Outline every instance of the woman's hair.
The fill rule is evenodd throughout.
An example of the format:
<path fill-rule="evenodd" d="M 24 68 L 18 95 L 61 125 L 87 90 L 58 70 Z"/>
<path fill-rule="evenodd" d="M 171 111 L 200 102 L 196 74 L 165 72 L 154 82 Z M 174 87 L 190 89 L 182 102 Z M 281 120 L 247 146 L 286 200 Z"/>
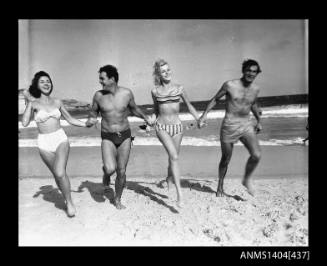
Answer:
<path fill-rule="evenodd" d="M 44 71 L 40 71 L 35 74 L 31 84 L 29 88 L 29 92 L 32 96 L 36 98 L 40 98 L 41 94 L 41 92 L 38 86 L 38 83 L 40 78 L 45 76 L 49 78 L 51 85 L 51 89 L 49 94 L 51 94 L 51 93 L 53 89 L 53 84 L 50 75 Z"/>
<path fill-rule="evenodd" d="M 154 69 L 153 74 L 154 80 L 154 84 L 157 86 L 162 85 L 160 71 L 160 67 L 169 63 L 163 59 L 159 59 L 157 60 L 156 60 L 153 67 Z"/>
<path fill-rule="evenodd" d="M 242 64 L 242 72 L 244 72 L 246 68 L 253 66 L 257 66 L 258 68 L 258 72 L 257 72 L 258 74 L 262 72 L 261 68 L 260 68 L 259 64 L 256 60 L 250 59 L 246 59 L 248 60 L 244 60 Z"/>

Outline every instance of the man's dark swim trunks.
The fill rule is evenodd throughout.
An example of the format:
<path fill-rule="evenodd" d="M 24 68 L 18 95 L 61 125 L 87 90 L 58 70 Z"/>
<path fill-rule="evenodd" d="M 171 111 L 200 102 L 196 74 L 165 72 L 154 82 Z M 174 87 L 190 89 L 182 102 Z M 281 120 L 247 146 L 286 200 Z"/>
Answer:
<path fill-rule="evenodd" d="M 127 138 L 131 138 L 132 141 L 133 139 L 133 137 L 131 135 L 131 131 L 132 130 L 128 129 L 127 130 L 119 132 L 102 132 L 101 130 L 101 137 L 104 141 L 104 139 L 111 141 L 116 147 L 117 149 Z"/>

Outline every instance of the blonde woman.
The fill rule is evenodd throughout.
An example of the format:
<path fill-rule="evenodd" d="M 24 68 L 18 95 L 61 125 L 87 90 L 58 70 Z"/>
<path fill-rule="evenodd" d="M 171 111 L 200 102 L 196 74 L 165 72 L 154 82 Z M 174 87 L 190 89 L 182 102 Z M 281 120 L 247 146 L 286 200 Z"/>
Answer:
<path fill-rule="evenodd" d="M 169 190 L 169 183 L 174 183 L 177 191 L 177 206 L 182 208 L 182 195 L 180 183 L 180 175 L 179 158 L 180 146 L 183 136 L 183 126 L 179 117 L 180 101 L 183 100 L 189 111 L 197 122 L 199 118 L 197 112 L 189 100 L 184 89 L 181 85 L 172 82 L 172 73 L 169 65 L 164 59 L 158 59 L 154 65 L 154 72 L 153 72 L 155 88 L 151 91 L 154 104 L 154 108 L 156 117 L 155 128 L 158 139 L 163 145 L 168 155 L 168 175 L 166 179 Z"/>

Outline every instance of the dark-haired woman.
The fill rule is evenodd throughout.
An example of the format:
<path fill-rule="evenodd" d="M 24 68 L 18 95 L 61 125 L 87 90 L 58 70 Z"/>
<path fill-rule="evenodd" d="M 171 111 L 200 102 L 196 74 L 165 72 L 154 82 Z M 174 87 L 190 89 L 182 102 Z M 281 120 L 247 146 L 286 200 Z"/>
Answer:
<path fill-rule="evenodd" d="M 70 186 L 70 182 L 66 172 L 66 168 L 70 147 L 68 139 L 64 131 L 60 125 L 60 119 L 61 115 L 72 125 L 83 127 L 90 126 L 83 122 L 72 117 L 65 108 L 61 100 L 50 96 L 53 89 L 53 84 L 49 74 L 43 71 L 41 71 L 36 73 L 29 88 L 29 90 L 24 92 L 24 94 L 28 102 L 22 118 L 22 125 L 25 127 L 29 125 L 33 113 L 33 115 L 39 132 L 37 140 L 39 152 L 42 159 L 53 175 L 57 185 L 65 200 L 67 215 L 71 217 L 75 216 L 76 210 L 71 197 Z"/>

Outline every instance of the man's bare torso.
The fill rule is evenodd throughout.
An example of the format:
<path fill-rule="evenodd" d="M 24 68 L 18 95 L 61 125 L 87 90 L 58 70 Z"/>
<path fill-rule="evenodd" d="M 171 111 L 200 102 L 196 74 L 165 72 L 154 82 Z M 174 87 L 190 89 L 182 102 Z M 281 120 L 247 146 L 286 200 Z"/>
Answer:
<path fill-rule="evenodd" d="M 254 84 L 251 84 L 247 87 L 245 87 L 240 79 L 235 80 L 231 80 L 226 83 L 226 91 L 227 89 L 226 96 L 226 117 L 243 118 L 248 117 L 250 113 L 252 104 L 254 103 L 257 97 L 259 90 L 258 86 Z"/>
<path fill-rule="evenodd" d="M 127 118 L 130 112 L 128 107 L 131 99 L 130 90 L 119 86 L 117 90 L 114 94 L 109 91 L 101 90 L 96 93 L 96 101 L 98 105 L 102 118 L 101 127 L 101 131 L 106 132 L 114 132 L 123 131 L 129 128 L 129 123 Z"/>

